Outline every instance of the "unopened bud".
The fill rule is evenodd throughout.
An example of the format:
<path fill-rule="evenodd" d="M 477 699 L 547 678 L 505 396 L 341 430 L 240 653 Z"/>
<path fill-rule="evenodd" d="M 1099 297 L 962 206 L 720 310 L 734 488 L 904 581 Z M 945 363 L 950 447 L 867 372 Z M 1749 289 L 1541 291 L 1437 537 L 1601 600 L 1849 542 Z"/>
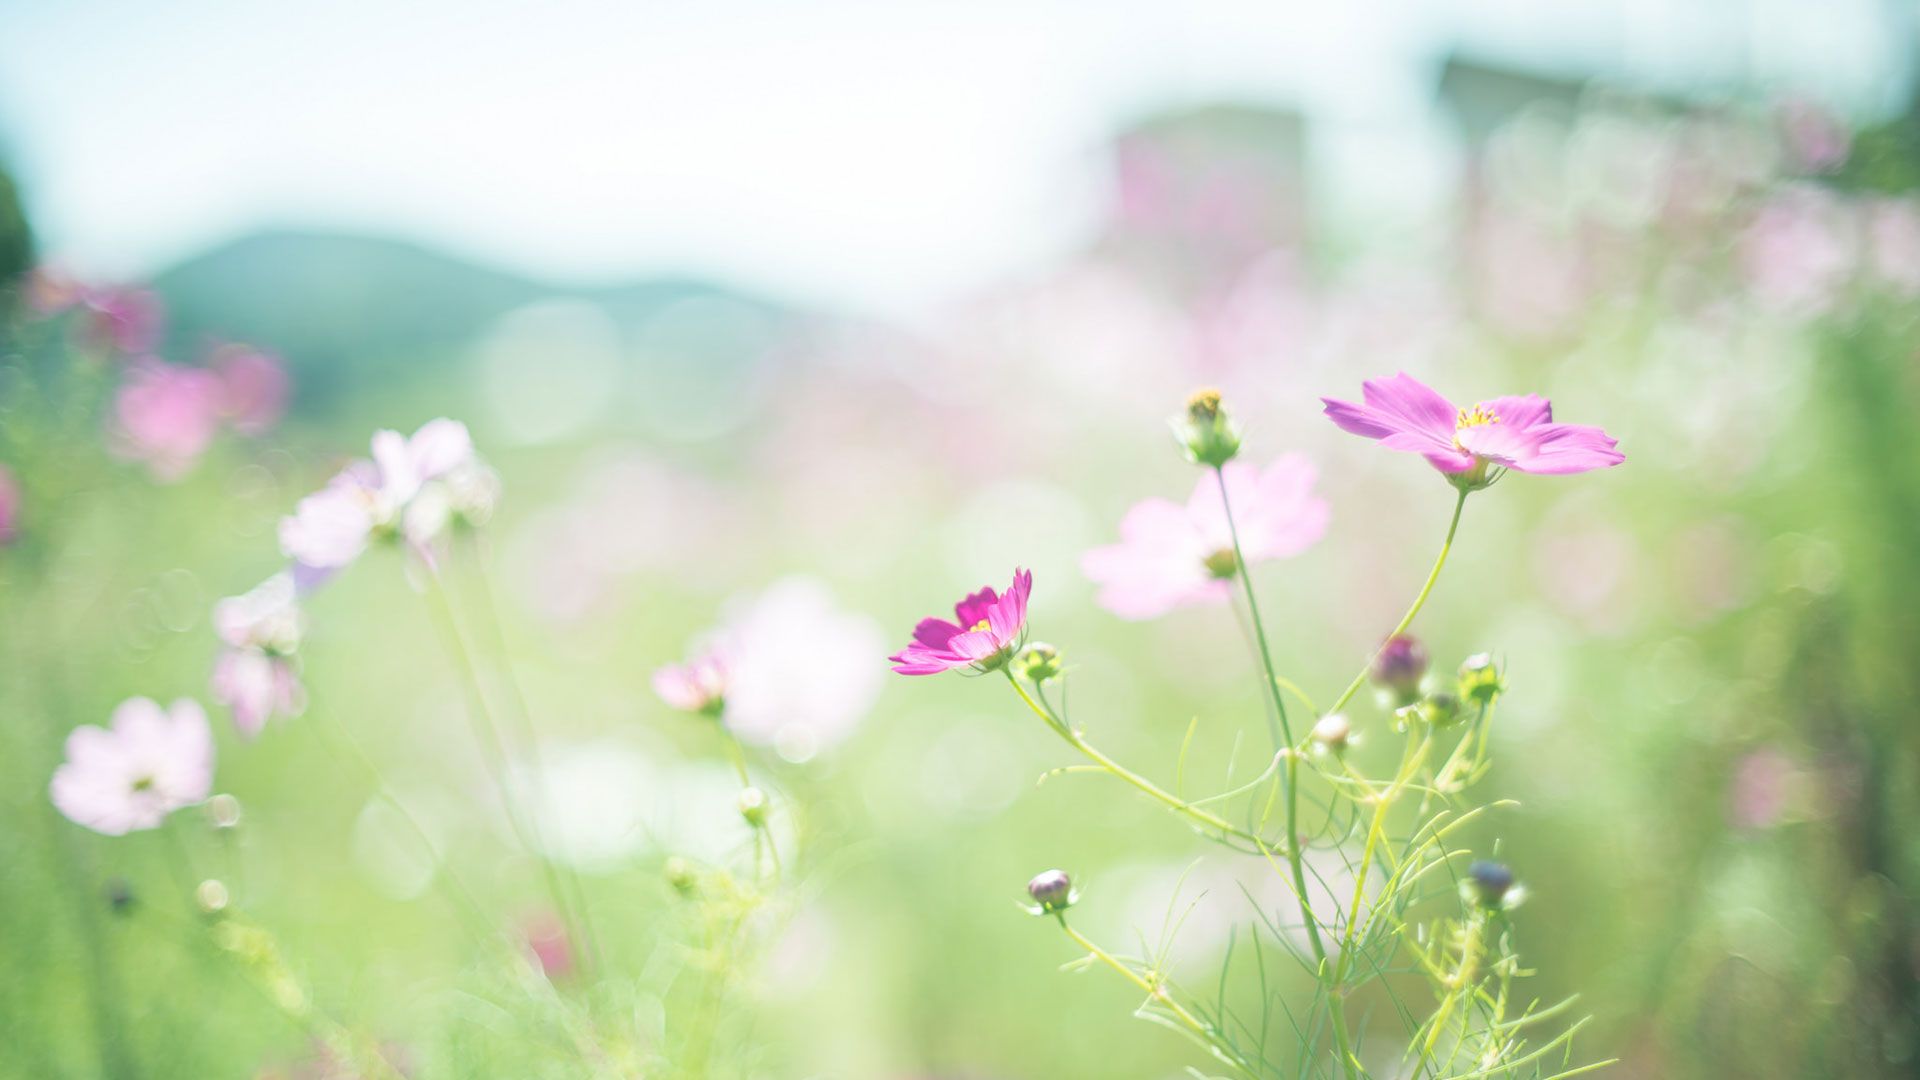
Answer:
<path fill-rule="evenodd" d="M 1242 443 L 1238 427 L 1224 408 L 1218 389 L 1206 388 L 1197 391 L 1189 397 L 1185 412 L 1171 421 L 1176 437 L 1193 463 L 1216 468 L 1235 458 Z"/>
<path fill-rule="evenodd" d="M 206 879 L 195 890 L 194 897 L 196 904 L 202 913 L 208 916 L 217 916 L 226 910 L 230 901 L 229 892 L 225 885 L 217 879 Z"/>
<path fill-rule="evenodd" d="M 111 911 L 117 915 L 123 915 L 131 910 L 135 902 L 135 895 L 129 881 L 123 877 L 115 876 L 108 879 L 103 886 L 102 893 Z"/>
<path fill-rule="evenodd" d="M 1370 670 L 1372 681 L 1393 696 L 1398 704 L 1410 703 L 1418 697 L 1420 684 L 1429 666 L 1429 660 L 1425 647 L 1416 639 L 1407 635 L 1395 635 L 1384 642 L 1377 653 Z"/>
<path fill-rule="evenodd" d="M 1506 864 L 1490 860 L 1477 860 L 1469 866 L 1466 880 L 1462 885 L 1463 894 L 1470 901 L 1491 909 L 1510 910 L 1518 905 L 1524 897 L 1524 890 L 1516 884 L 1514 874 Z"/>
<path fill-rule="evenodd" d="M 1478 653 L 1466 659 L 1459 670 L 1458 684 L 1460 697 L 1478 707 L 1490 706 L 1504 689 L 1504 681 L 1496 663 L 1489 653 Z"/>
<path fill-rule="evenodd" d="M 1447 691 L 1438 691 L 1429 695 L 1417 705 L 1419 718 L 1436 729 L 1448 728 L 1461 719 L 1461 705 L 1457 696 Z"/>
<path fill-rule="evenodd" d="M 1053 869 L 1045 871 L 1031 879 L 1027 887 L 1028 893 L 1038 906 L 1038 914 L 1056 914 L 1067 909 L 1075 900 L 1069 875 L 1061 870 Z"/>
<path fill-rule="evenodd" d="M 1352 735 L 1351 724 L 1342 713 L 1330 713 L 1320 718 L 1313 727 L 1311 737 L 1320 747 L 1336 753 L 1343 752 L 1351 745 Z"/>
<path fill-rule="evenodd" d="M 687 860 L 679 856 L 672 856 L 665 860 L 663 872 L 670 886 L 682 896 L 690 895 L 696 887 L 697 879 L 692 866 Z"/>
<path fill-rule="evenodd" d="M 1043 642 L 1035 642 L 1028 645 L 1017 654 L 1014 663 L 1015 671 L 1036 685 L 1057 677 L 1062 669 L 1061 658 L 1057 648 Z"/>
<path fill-rule="evenodd" d="M 747 823 L 756 828 L 762 827 L 766 823 L 768 812 L 768 799 L 764 792 L 756 787 L 746 787 L 740 793 L 738 803 L 740 813 Z"/>
<path fill-rule="evenodd" d="M 216 829 L 232 829 L 240 824 L 242 816 L 241 804 L 235 796 L 225 793 L 213 795 L 206 804 L 206 812 L 209 823 Z"/>

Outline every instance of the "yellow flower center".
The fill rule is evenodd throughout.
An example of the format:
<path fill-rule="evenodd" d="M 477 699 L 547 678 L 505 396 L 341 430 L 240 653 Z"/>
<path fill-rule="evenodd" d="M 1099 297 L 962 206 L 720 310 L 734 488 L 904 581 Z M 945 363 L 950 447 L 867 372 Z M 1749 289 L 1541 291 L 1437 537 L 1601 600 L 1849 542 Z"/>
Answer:
<path fill-rule="evenodd" d="M 1499 417 L 1482 405 L 1475 405 L 1471 411 L 1464 408 L 1459 410 L 1456 422 L 1456 430 L 1499 423 Z"/>
<path fill-rule="evenodd" d="M 969 632 L 977 632 L 988 631 L 990 628 L 990 620 L 986 619 L 981 619 L 969 628 Z"/>

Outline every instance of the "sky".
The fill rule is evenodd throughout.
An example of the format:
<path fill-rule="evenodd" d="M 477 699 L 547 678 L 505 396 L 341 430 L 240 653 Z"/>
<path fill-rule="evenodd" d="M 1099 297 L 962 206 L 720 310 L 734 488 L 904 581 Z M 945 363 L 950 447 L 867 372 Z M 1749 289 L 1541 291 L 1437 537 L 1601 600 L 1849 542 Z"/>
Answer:
<path fill-rule="evenodd" d="M 19 176 L 48 258 L 90 276 L 133 277 L 260 227 L 326 228 L 398 236 L 561 282 L 604 282 L 669 271 L 706 274 L 792 298 L 876 311 L 908 310 L 1057 257 L 1085 239 L 1103 204 L 1105 138 L 1151 111 L 1227 99 L 1301 108 L 1309 115 L 1316 196 L 1337 221 L 1387 223 L 1431 210 L 1450 188 L 1454 160 L 1431 94 L 1440 61 L 1453 45 L 1546 70 L 1601 71 L 1662 84 L 1740 79 L 1799 84 L 1857 113 L 1884 109 L 1904 87 L 1906 59 L 1881 20 L 1891 0 L 1698 0 L 1684 5 L 1655 0 L 1356 0 L 1338 5 L 1265 0 L 952 0 L 743 0 L 505 3 L 482 0 L 334 0 L 328 4 L 231 0 L 0 0 L 0 155 Z"/>

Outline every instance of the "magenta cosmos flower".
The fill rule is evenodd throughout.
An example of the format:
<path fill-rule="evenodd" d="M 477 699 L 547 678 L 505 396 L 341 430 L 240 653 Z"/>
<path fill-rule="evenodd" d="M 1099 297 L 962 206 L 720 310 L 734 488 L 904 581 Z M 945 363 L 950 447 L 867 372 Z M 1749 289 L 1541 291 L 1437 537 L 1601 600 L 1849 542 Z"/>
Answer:
<path fill-rule="evenodd" d="M 1184 506 L 1165 499 L 1151 498 L 1134 505 L 1120 521 L 1121 543 L 1086 552 L 1081 567 L 1088 577 L 1101 586 L 1097 601 L 1122 619 L 1145 619 L 1159 616 L 1183 604 L 1227 600 L 1237 565 L 1219 479 L 1209 474 L 1201 478 Z M 1323 536 L 1329 516 L 1328 504 L 1313 493 L 1315 469 L 1303 456 L 1287 454 L 1262 471 L 1245 462 L 1228 462 L 1221 470 L 1245 558 L 1250 562 L 1293 556 L 1305 550 Z"/>
<path fill-rule="evenodd" d="M 929 675 L 957 668 L 972 668 L 983 671 L 997 670 L 1014 651 L 1025 629 L 1027 605 L 1032 586 L 1031 572 L 1016 568 L 1011 587 L 1002 595 L 989 586 L 961 600 L 955 607 L 958 623 L 932 616 L 919 622 L 915 630 L 913 643 L 889 658 L 896 673 L 908 675 Z"/>
<path fill-rule="evenodd" d="M 66 760 L 53 775 L 49 794 L 57 810 L 76 823 L 108 836 L 159 827 L 172 811 L 204 801 L 211 792 L 214 763 L 214 745 L 206 714 L 196 702 L 182 698 L 166 709 L 148 698 L 132 698 L 115 709 L 108 729 L 87 725 L 75 729 L 66 741 Z"/>
<path fill-rule="evenodd" d="M 1420 453 L 1442 472 L 1475 486 L 1485 486 L 1489 467 L 1538 474 L 1572 474 L 1615 465 L 1625 460 L 1614 440 L 1598 427 L 1554 423 L 1550 401 L 1536 395 L 1497 397 L 1462 409 L 1406 373 L 1364 382 L 1362 405 L 1323 397 L 1326 415 L 1345 431 L 1377 439 L 1389 449 Z"/>

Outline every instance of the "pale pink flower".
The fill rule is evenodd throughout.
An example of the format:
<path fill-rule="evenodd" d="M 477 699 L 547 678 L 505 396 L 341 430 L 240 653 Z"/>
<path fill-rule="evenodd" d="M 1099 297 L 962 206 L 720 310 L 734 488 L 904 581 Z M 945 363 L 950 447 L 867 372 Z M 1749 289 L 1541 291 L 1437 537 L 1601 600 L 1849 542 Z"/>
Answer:
<path fill-rule="evenodd" d="M 216 662 L 211 681 L 211 694 L 214 700 L 231 711 L 235 730 L 249 739 L 256 735 L 276 716 L 293 717 L 304 711 L 306 698 L 293 657 L 249 649 L 230 649 L 222 652 Z"/>
<path fill-rule="evenodd" d="M 671 664 L 660 667 L 652 675 L 652 685 L 657 695 L 669 706 L 687 712 L 718 716 L 724 709 L 727 684 L 728 665 L 721 648 L 714 646 L 699 653 L 683 664 Z"/>
<path fill-rule="evenodd" d="M 173 365 L 151 358 L 134 363 L 115 396 L 113 450 L 121 457 L 145 462 L 155 478 L 170 481 L 184 476 L 211 444 L 219 428 L 223 389 L 217 376 L 205 369 Z"/>
<path fill-rule="evenodd" d="M 417 548 L 424 549 L 455 516 L 478 522 L 490 514 L 498 484 L 477 457 L 465 424 L 443 418 L 430 421 L 409 438 L 389 429 L 375 433 L 371 443 L 372 461 L 356 461 L 334 477 L 324 489 L 303 499 L 279 525 L 282 551 L 304 568 L 305 577 L 322 576 L 354 562 L 375 536 L 401 534 Z"/>
<path fill-rule="evenodd" d="M 1806 185 L 1784 188 L 1762 205 L 1737 242 L 1742 267 L 1754 294 L 1767 306 L 1800 316 L 1816 316 L 1830 309 L 1855 268 L 1856 244 L 1843 205 L 1826 190 Z"/>
<path fill-rule="evenodd" d="M 18 536 L 21 499 L 21 492 L 12 471 L 0 464 L 0 546 L 11 544 Z"/>
<path fill-rule="evenodd" d="M 226 345 L 215 351 L 208 364 L 222 382 L 221 413 L 240 434 L 251 436 L 261 435 L 273 428 L 285 413 L 291 389 L 291 381 L 284 366 L 279 359 L 265 352 L 244 345 Z"/>
<path fill-rule="evenodd" d="M 884 676 L 871 659 L 884 648 L 884 632 L 870 617 L 842 608 L 823 581 L 792 576 L 776 582 L 731 612 L 722 633 L 728 652 L 725 725 L 746 743 L 773 747 L 786 759 L 799 762 L 845 739 L 856 730 L 879 694 Z"/>
<path fill-rule="evenodd" d="M 83 290 L 79 299 L 84 318 L 83 337 L 92 348 L 115 352 L 123 356 L 142 356 L 150 353 L 159 342 L 164 323 L 164 309 L 157 295 L 150 290 L 128 287 L 97 287 Z"/>
<path fill-rule="evenodd" d="M 128 699 L 115 709 L 108 729 L 87 725 L 75 729 L 66 740 L 66 761 L 55 771 L 49 790 L 53 804 L 70 820 L 108 836 L 159 827 L 170 812 L 205 800 L 211 792 L 215 750 L 205 711 L 191 699 L 180 699 L 167 709 L 144 697 Z"/>
<path fill-rule="evenodd" d="M 1201 477 L 1184 506 L 1158 497 L 1139 502 L 1129 510 L 1120 523 L 1121 543 L 1088 551 L 1082 559 L 1082 570 L 1101 587 L 1097 603 L 1125 619 L 1154 618 L 1185 604 L 1227 600 L 1237 566 L 1219 479 L 1210 474 Z M 1221 470 L 1243 554 L 1249 563 L 1297 555 L 1313 545 L 1326 531 L 1329 505 L 1312 492 L 1316 470 L 1303 456 L 1286 454 L 1263 471 L 1241 461 L 1228 462 Z"/>
<path fill-rule="evenodd" d="M 213 626 L 226 647 L 217 660 L 212 677 L 213 700 L 231 709 L 236 729 L 249 738 L 257 733 L 275 716 L 297 716 L 305 707 L 305 697 L 293 655 L 299 646 L 304 620 L 297 603 L 297 587 L 291 572 L 274 575 L 246 594 L 221 600 L 214 609 Z"/>

